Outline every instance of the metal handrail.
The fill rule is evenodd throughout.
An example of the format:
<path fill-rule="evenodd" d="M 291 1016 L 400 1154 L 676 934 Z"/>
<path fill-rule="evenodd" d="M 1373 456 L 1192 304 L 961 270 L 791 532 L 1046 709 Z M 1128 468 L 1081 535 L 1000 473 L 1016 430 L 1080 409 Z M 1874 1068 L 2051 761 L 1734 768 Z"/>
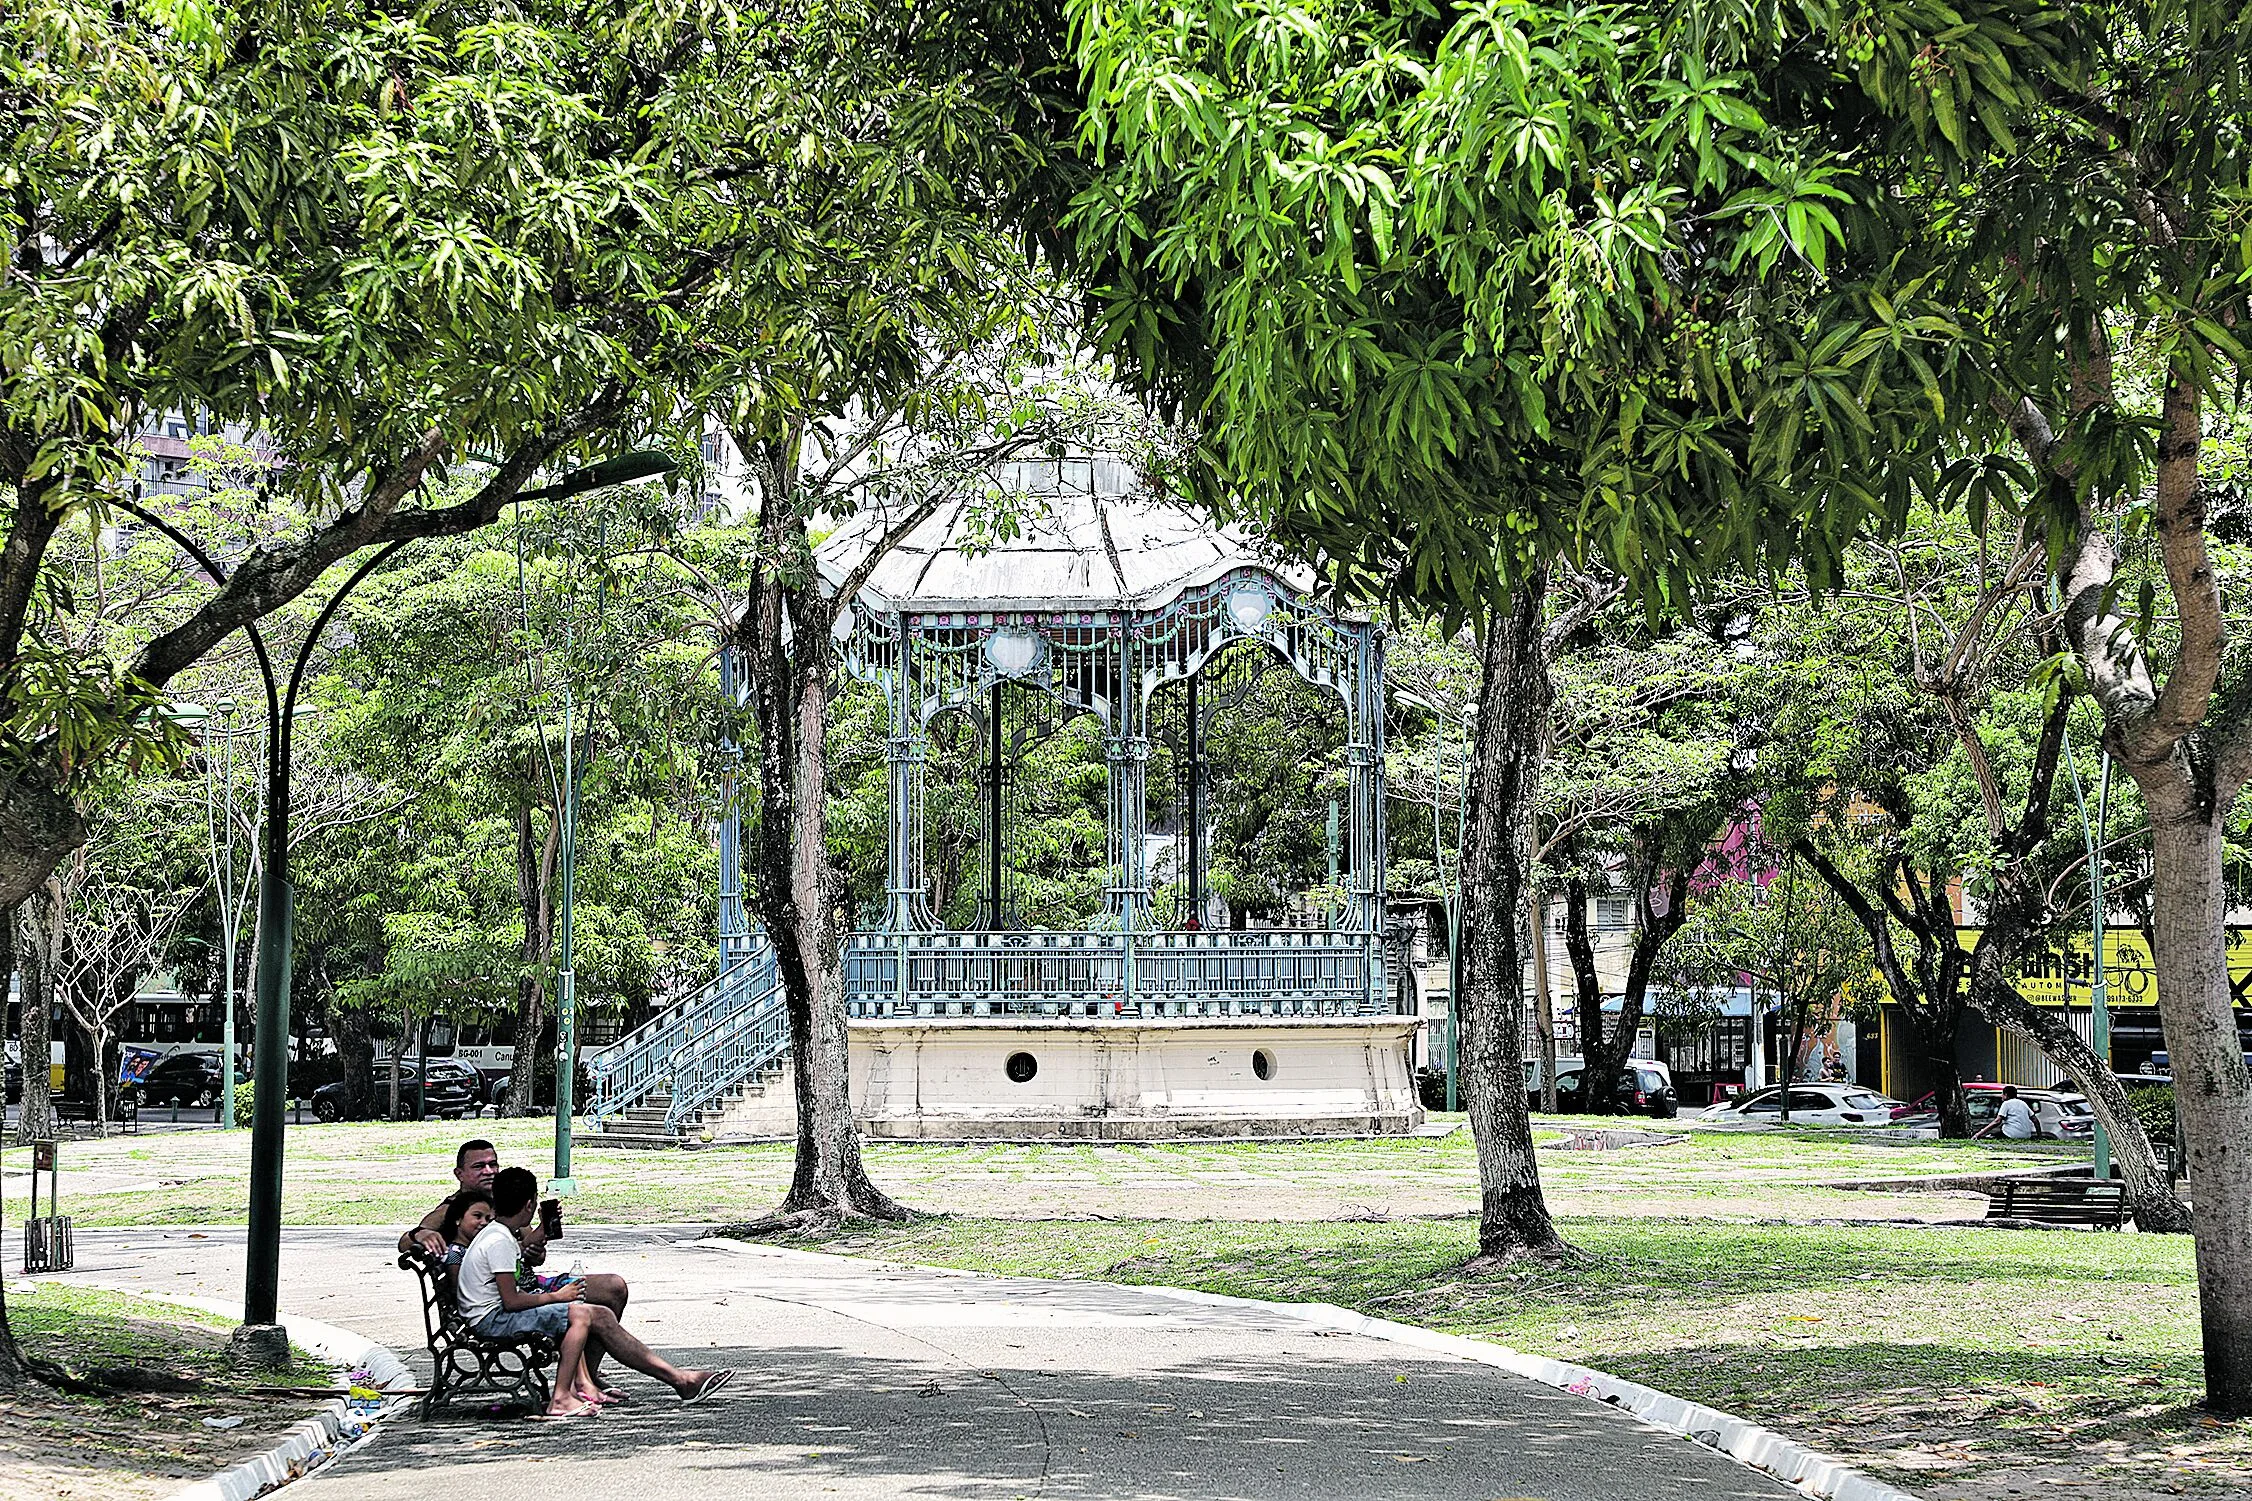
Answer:
<path fill-rule="evenodd" d="M 683 1046 L 674 1056 L 671 1071 L 671 1095 L 667 1121 L 668 1134 L 679 1135 L 686 1120 L 741 1082 L 754 1076 L 789 1051 L 791 1038 L 784 995 L 777 969 L 770 963 L 766 968 L 768 982 L 753 1003 L 731 1014 L 725 1021 Z"/>
<path fill-rule="evenodd" d="M 761 935 L 753 937 L 747 957 L 729 967 L 690 998 L 662 1012 L 587 1060 L 593 1090 L 592 1115 L 596 1123 L 644 1098 L 673 1080 L 675 1057 L 769 998 L 777 982 L 774 949 Z"/>

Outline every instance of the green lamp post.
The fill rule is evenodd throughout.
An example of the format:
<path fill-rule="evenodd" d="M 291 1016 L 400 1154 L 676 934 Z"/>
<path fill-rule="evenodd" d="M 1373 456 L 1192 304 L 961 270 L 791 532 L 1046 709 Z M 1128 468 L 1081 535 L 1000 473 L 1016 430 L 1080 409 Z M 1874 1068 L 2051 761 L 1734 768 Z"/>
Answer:
<path fill-rule="evenodd" d="M 565 675 L 563 711 L 563 764 L 560 777 L 561 832 L 559 842 L 561 893 L 557 917 L 558 1011 L 554 1142 L 550 1192 L 560 1198 L 575 1193 L 572 1163 L 575 1101 L 576 1003 L 573 914 L 581 766 L 576 744 L 576 671 Z M 660 452 L 638 450 L 570 474 L 553 486 L 520 493 L 518 500 L 560 500 L 594 489 L 630 483 L 671 473 L 678 467 L 675 460 Z M 575 644 L 572 619 L 565 617 L 565 657 L 571 659 Z"/>
<path fill-rule="evenodd" d="M 264 685 L 268 711 L 267 787 L 259 893 L 260 948 L 255 982 L 254 1093 L 248 1213 L 244 1319 L 234 1338 L 239 1348 L 261 1365 L 284 1366 L 289 1358 L 287 1336 L 277 1322 L 285 1110 L 287 1088 L 293 905 L 289 858 L 291 731 L 307 666 L 331 618 L 352 590 L 407 543 L 404 538 L 384 545 L 357 567 L 318 612 L 282 687 L 257 627 L 245 626 Z M 515 500 L 554 499 L 669 472 L 675 461 L 660 453 L 636 452 L 567 473 L 553 485 L 518 493 Z M 179 528 L 133 501 L 117 500 L 118 508 L 149 524 L 183 548 L 215 583 L 226 584 L 226 570 Z M 559 1115 L 559 1129 L 567 1131 L 568 1114 Z M 561 1150 L 567 1160 L 567 1136 Z"/>

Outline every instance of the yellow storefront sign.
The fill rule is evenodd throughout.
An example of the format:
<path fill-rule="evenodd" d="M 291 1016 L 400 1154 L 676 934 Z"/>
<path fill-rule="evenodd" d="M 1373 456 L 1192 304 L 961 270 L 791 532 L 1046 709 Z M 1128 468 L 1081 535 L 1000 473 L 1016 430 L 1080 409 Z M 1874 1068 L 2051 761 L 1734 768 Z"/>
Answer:
<path fill-rule="evenodd" d="M 2082 930 L 2068 941 L 2062 952 L 2053 949 L 2029 962 L 2017 988 L 2029 1003 L 2048 1006 L 2089 1005 L 2093 947 L 2092 933 Z M 2111 1006 L 2156 1006 L 2155 970 L 2149 946 L 2139 930 L 2107 930 L 2105 945 L 2108 1001 Z M 2252 927 L 2231 926 L 2227 931 L 2227 956 L 2232 992 L 2241 1005 L 2252 988 Z M 1958 940 L 1966 951 L 1976 946 L 1983 928 L 1958 927 Z"/>

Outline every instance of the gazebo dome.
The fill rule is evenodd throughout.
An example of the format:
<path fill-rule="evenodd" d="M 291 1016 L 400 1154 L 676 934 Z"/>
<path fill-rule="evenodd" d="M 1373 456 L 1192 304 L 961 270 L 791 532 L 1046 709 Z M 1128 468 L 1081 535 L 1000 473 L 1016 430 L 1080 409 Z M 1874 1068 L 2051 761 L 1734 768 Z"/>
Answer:
<path fill-rule="evenodd" d="M 1281 565 L 1247 530 L 1219 525 L 1172 501 L 1150 494 L 1130 465 L 1111 457 L 1082 457 L 1006 464 L 997 477 L 997 491 L 1023 497 L 1014 537 L 993 541 L 987 530 L 993 498 L 968 490 L 947 500 L 879 563 L 859 596 L 863 607 L 880 612 L 927 614 L 1025 609 L 1150 613 L 1242 566 L 1257 567 L 1303 591 L 1313 583 L 1309 570 Z M 878 513 L 866 512 L 847 521 L 817 548 L 816 563 L 830 587 L 840 586 L 887 521 Z"/>

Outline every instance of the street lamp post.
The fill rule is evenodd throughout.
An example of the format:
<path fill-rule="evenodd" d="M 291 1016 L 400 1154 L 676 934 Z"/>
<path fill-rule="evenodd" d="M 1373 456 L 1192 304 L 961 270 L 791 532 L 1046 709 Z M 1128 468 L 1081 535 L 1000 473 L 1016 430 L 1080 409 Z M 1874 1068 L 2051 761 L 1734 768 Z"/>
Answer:
<path fill-rule="evenodd" d="M 2108 1010 L 2107 939 L 2102 850 L 2107 822 L 2111 764 L 2107 749 L 2102 752 L 2097 818 L 2091 823 L 2082 782 L 2068 740 L 2064 750 L 2088 854 L 2091 914 L 2092 970 L 2090 982 L 2091 1048 L 2107 1070 L 2111 1064 L 2110 1028 Z M 2093 1129 L 2093 1176 L 2101 1181 L 2111 1175 L 2111 1151 L 2108 1135 L 2099 1118 Z"/>
<path fill-rule="evenodd" d="M 1433 823 L 1435 876 L 1445 908 L 1448 938 L 1448 1004 L 1445 1040 L 1446 1109 L 1451 1112 L 1459 1109 L 1458 1061 L 1460 998 L 1462 978 L 1460 852 L 1466 833 L 1469 716 L 1466 710 L 1460 719 L 1463 733 L 1463 776 L 1458 792 L 1456 857 L 1453 878 L 1449 879 L 1442 832 L 1443 758 L 1449 716 L 1421 695 L 1397 690 L 1394 697 L 1433 713 L 1439 721 L 1433 744 Z"/>
<path fill-rule="evenodd" d="M 576 998 L 573 913 L 581 765 L 576 746 L 576 661 L 564 680 L 563 769 L 559 791 L 561 894 L 557 917 L 558 1005 L 554 1145 L 550 1192 L 561 1198 L 576 1192 L 572 1164 L 575 1100 Z M 518 500 L 561 500 L 587 491 L 669 474 L 678 466 L 670 456 L 654 451 L 632 452 L 567 475 L 555 485 L 519 493 Z M 565 656 L 574 659 L 574 616 L 565 615 Z"/>
<path fill-rule="evenodd" d="M 238 1074 L 235 971 L 245 889 L 236 883 L 234 742 L 246 734 L 249 726 L 237 726 L 233 720 L 239 705 L 230 697 L 209 707 L 193 704 L 174 705 L 173 716 L 178 722 L 203 726 L 210 864 L 218 891 L 222 968 L 222 1056 L 221 1129 L 234 1130 Z M 226 762 L 226 795 L 221 802 L 219 757 L 214 755 L 214 740 Z"/>
<path fill-rule="evenodd" d="M 402 539 L 385 544 L 353 571 L 319 611 L 292 664 L 286 688 L 279 688 L 266 644 L 254 624 L 245 623 L 266 694 L 268 711 L 266 812 L 259 890 L 260 945 L 255 985 L 254 1078 L 251 1178 L 249 1188 L 244 1318 L 233 1339 L 238 1349 L 261 1366 L 284 1366 L 289 1360 L 288 1337 L 278 1322 L 278 1283 L 292 951 L 293 895 L 289 871 L 291 732 L 306 668 L 330 619 L 356 586 L 407 544 Z M 674 462 L 662 454 L 630 454 L 566 474 L 556 485 L 517 494 L 517 501 L 565 496 L 670 471 Z M 179 544 L 216 584 L 224 586 L 227 574 L 191 537 L 133 501 L 112 502 Z"/>
<path fill-rule="evenodd" d="M 254 1087 L 244 1318 L 233 1339 L 238 1349 L 261 1366 L 284 1366 L 290 1357 L 287 1335 L 278 1322 L 278 1271 L 293 915 L 289 868 L 291 731 L 306 666 L 330 618 L 353 587 L 405 545 L 400 541 L 385 545 L 357 569 L 322 608 L 293 662 L 286 690 L 279 688 L 265 640 L 254 624 L 245 624 L 267 699 L 267 784 L 259 888 L 259 953 L 255 980 Z M 190 536 L 132 501 L 115 503 L 175 541 L 215 582 L 224 587 L 227 574 Z"/>

